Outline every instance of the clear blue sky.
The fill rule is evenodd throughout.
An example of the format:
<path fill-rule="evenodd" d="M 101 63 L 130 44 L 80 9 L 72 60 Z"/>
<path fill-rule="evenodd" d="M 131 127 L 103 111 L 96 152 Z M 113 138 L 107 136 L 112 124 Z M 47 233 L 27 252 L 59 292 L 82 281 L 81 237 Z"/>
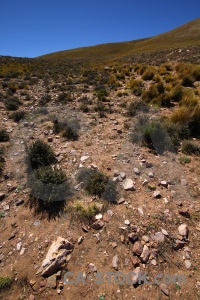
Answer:
<path fill-rule="evenodd" d="M 40 55 L 58 51 L 112 42 L 128 41 L 156 35 L 170 30 L 192 20 L 200 17 L 200 0 L 192 0 L 188 1 L 180 0 L 144 0 L 142 1 L 126 0 L 48 0 L 0 0 L 0 55 L 5 55 L 25 57 L 35 57 Z"/>

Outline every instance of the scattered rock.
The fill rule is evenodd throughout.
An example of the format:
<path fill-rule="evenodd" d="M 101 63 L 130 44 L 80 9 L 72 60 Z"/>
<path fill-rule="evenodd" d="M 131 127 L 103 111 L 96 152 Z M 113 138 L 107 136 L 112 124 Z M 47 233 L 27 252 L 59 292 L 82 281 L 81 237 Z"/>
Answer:
<path fill-rule="evenodd" d="M 138 239 L 138 235 L 135 233 L 133 232 L 128 235 L 129 240 L 133 243 L 137 241 Z"/>
<path fill-rule="evenodd" d="M 169 289 L 167 285 L 163 283 L 161 283 L 160 286 L 161 291 L 167 296 L 169 296 Z"/>
<path fill-rule="evenodd" d="M 134 168 L 134 172 L 136 175 L 140 175 L 140 170 L 138 168 Z"/>
<path fill-rule="evenodd" d="M 82 237 L 81 235 L 78 239 L 78 245 L 82 244 L 82 243 L 84 239 L 83 235 Z"/>
<path fill-rule="evenodd" d="M 138 241 L 136 241 L 133 246 L 132 250 L 133 254 L 137 256 L 141 256 L 143 249 L 143 248 L 142 244 Z"/>
<path fill-rule="evenodd" d="M 160 242 L 164 242 L 164 234 L 162 232 L 158 232 L 153 235 L 150 235 L 150 236 L 153 241 Z"/>
<path fill-rule="evenodd" d="M 150 254 L 149 247 L 145 245 L 144 245 L 142 253 L 140 257 L 140 258 L 143 263 L 147 263 L 149 259 Z"/>
<path fill-rule="evenodd" d="M 118 270 L 118 263 L 119 259 L 118 261 L 118 255 L 115 255 L 113 258 L 112 263 L 112 267 L 116 270 Z"/>
<path fill-rule="evenodd" d="M 161 198 L 161 196 L 160 191 L 156 190 L 155 192 L 154 190 L 153 197 L 156 198 Z"/>
<path fill-rule="evenodd" d="M 96 266 L 92 263 L 91 262 L 88 266 L 88 269 L 92 272 L 97 272 L 97 270 Z"/>
<path fill-rule="evenodd" d="M 181 179 L 181 185 L 184 186 L 188 185 L 188 184 L 187 180 L 183 179 Z"/>
<path fill-rule="evenodd" d="M 103 228 L 104 226 L 104 222 L 102 220 L 98 220 L 92 224 L 91 227 L 96 230 L 99 230 Z"/>
<path fill-rule="evenodd" d="M 59 271 L 62 267 L 68 263 L 69 259 L 67 256 L 68 255 L 73 251 L 74 247 L 72 243 L 65 239 L 61 237 L 58 237 L 56 241 L 53 242 L 49 249 L 45 259 L 44 260 L 41 267 L 41 275 L 45 277 L 48 277 L 54 274 Z"/>
<path fill-rule="evenodd" d="M 131 190 L 135 191 L 135 187 L 132 179 L 126 179 L 123 184 L 123 188 L 127 191 Z"/>
<path fill-rule="evenodd" d="M 57 281 L 56 274 L 53 275 L 49 277 L 48 277 L 46 285 L 49 289 L 50 288 L 55 289 L 57 286 Z"/>
<path fill-rule="evenodd" d="M 188 270 L 191 266 L 191 261 L 189 260 L 185 260 L 185 265 Z"/>
<path fill-rule="evenodd" d="M 19 206 L 23 204 L 24 202 L 24 200 L 22 199 L 16 201 L 16 206 Z"/>
<path fill-rule="evenodd" d="M 120 198 L 118 201 L 118 203 L 119 205 L 125 202 L 125 199 L 124 198 Z"/>
<path fill-rule="evenodd" d="M 188 231 L 189 233 L 188 226 L 186 224 L 182 224 L 178 227 L 178 231 L 181 236 L 186 237 L 188 236 Z"/>

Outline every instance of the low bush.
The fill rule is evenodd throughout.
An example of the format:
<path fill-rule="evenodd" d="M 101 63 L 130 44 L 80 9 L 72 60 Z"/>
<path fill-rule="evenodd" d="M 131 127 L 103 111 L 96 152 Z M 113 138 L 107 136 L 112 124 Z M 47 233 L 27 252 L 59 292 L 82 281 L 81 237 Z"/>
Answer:
<path fill-rule="evenodd" d="M 117 194 L 115 183 L 110 181 L 108 176 L 107 176 L 100 172 L 99 171 L 85 168 L 82 168 L 77 175 L 77 179 L 78 183 L 83 182 L 83 186 L 86 191 L 91 195 L 93 195 L 101 197 L 105 200 L 112 202 L 115 202 L 117 197 L 118 192 Z"/>
<path fill-rule="evenodd" d="M 0 129 L 0 142 L 7 142 L 9 139 L 9 135 L 5 129 Z"/>
<path fill-rule="evenodd" d="M 14 120 L 15 122 L 19 122 L 22 118 L 23 120 L 24 115 L 25 117 L 25 112 L 23 111 L 15 111 L 17 112 L 13 112 L 10 116 L 10 118 Z"/>
<path fill-rule="evenodd" d="M 137 99 L 139 100 L 132 101 L 128 106 L 127 111 L 127 115 L 131 117 L 133 117 L 138 113 L 143 112 L 145 112 L 143 113 L 148 112 L 149 108 L 147 105 L 145 105 L 143 101 L 141 100 L 143 99 Z"/>
<path fill-rule="evenodd" d="M 44 95 L 40 98 L 39 103 L 40 106 L 44 106 L 51 101 L 51 96 L 52 95 L 46 94 Z"/>
<path fill-rule="evenodd" d="M 4 152 L 3 148 L 0 148 L 0 175 L 1 175 L 5 164 L 4 153 Z"/>
<path fill-rule="evenodd" d="M 131 79 L 129 83 L 129 87 L 134 95 L 139 96 L 142 94 L 142 89 L 143 85 L 142 84 L 142 80 L 136 79 Z"/>
<path fill-rule="evenodd" d="M 182 148 L 182 152 L 185 154 L 191 155 L 194 154 L 198 156 L 200 156 L 200 146 L 198 144 L 191 141 L 185 141 L 183 144 Z"/>
<path fill-rule="evenodd" d="M 13 97 L 15 98 L 9 98 L 4 101 L 6 109 L 10 111 L 14 111 L 18 109 L 21 104 L 21 103 L 17 97 Z"/>
<path fill-rule="evenodd" d="M 151 66 L 147 68 L 142 75 L 142 79 L 145 80 L 153 80 L 155 75 L 156 70 L 155 69 L 155 68 Z"/>
<path fill-rule="evenodd" d="M 65 105 L 63 104 L 67 104 L 67 102 L 71 102 L 73 100 L 71 95 L 72 94 L 68 93 L 62 92 L 64 93 L 59 94 L 57 98 L 57 101 L 62 104 Z"/>
<path fill-rule="evenodd" d="M 53 151 L 49 145 L 43 141 L 39 139 L 36 140 L 36 141 L 32 143 L 28 150 L 28 156 L 32 168 L 35 169 L 39 168 L 43 166 L 48 166 L 57 162 L 57 160 Z"/>
<path fill-rule="evenodd" d="M 30 194 L 31 196 L 31 202 L 32 206 L 38 206 L 41 210 L 44 209 L 50 212 L 55 212 L 61 210 L 59 209 L 64 209 L 65 202 L 72 194 L 72 189 L 70 184 L 65 174 L 62 169 L 54 168 L 50 166 L 46 166 L 38 169 L 33 172 L 28 178 L 28 185 L 31 190 Z"/>
<path fill-rule="evenodd" d="M 78 132 L 80 128 L 80 126 L 79 122 L 75 119 L 72 118 L 68 120 L 63 122 L 59 122 L 57 119 L 53 120 L 53 129 L 56 134 L 61 133 L 63 137 L 67 139 L 68 140 L 75 141 L 73 140 L 78 140 L 79 135 Z"/>
<path fill-rule="evenodd" d="M 13 281 L 13 279 L 7 276 L 3 277 L 5 276 L 0 276 L 0 291 L 8 290 L 11 286 Z"/>

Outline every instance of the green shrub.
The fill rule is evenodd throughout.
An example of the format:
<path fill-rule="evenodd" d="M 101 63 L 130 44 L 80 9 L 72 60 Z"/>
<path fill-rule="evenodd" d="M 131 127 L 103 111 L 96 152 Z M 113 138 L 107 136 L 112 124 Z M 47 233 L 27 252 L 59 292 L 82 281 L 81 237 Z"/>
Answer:
<path fill-rule="evenodd" d="M 133 101 L 128 105 L 127 111 L 127 115 L 131 117 L 134 117 L 137 113 L 142 112 L 148 112 L 149 108 L 148 106 L 143 103 L 142 99 L 137 100 Z"/>
<path fill-rule="evenodd" d="M 0 142 L 7 142 L 9 139 L 9 135 L 5 129 L 0 129 Z"/>
<path fill-rule="evenodd" d="M 71 94 L 70 93 L 66 93 L 64 92 L 60 94 L 59 94 L 57 98 L 57 101 L 62 104 L 64 105 L 65 104 L 68 102 L 71 102 L 72 100 Z"/>
<path fill-rule="evenodd" d="M 22 118 L 23 120 L 24 115 L 25 117 L 25 112 L 23 111 L 15 111 L 17 112 L 13 112 L 10 116 L 10 118 L 12 118 L 15 122 L 19 122 Z"/>
<path fill-rule="evenodd" d="M 62 169 L 54 168 L 50 166 L 46 166 L 38 169 L 33 172 L 28 178 L 28 185 L 31 190 L 30 195 L 31 193 L 31 203 L 41 208 L 44 208 L 50 212 L 54 212 L 58 209 L 59 210 L 64 208 L 65 202 L 72 194 L 72 189 L 70 184 L 65 174 Z"/>
<path fill-rule="evenodd" d="M 36 140 L 36 141 L 32 143 L 28 150 L 28 154 L 30 162 L 32 168 L 35 169 L 39 168 L 43 166 L 48 166 L 57 162 L 57 160 L 53 151 L 50 146 L 43 141 L 39 139 Z"/>
<path fill-rule="evenodd" d="M 170 146 L 172 149 L 172 143 L 171 145 L 170 140 L 166 129 L 164 125 L 164 124 L 159 121 L 153 121 L 146 124 L 146 125 L 144 129 L 144 145 L 151 149 L 155 150 L 156 152 L 161 154 L 166 150 L 170 150 Z"/>
<path fill-rule="evenodd" d="M 80 110 L 84 112 L 84 113 L 88 113 L 90 110 L 87 104 L 83 103 L 82 103 L 80 107 Z"/>
<path fill-rule="evenodd" d="M 12 111 L 14 111 L 18 109 L 21 104 L 21 103 L 18 98 L 14 97 L 15 98 L 9 98 L 4 101 L 5 105 L 7 110 Z"/>
<path fill-rule="evenodd" d="M 185 156 L 183 156 L 178 159 L 180 163 L 184 165 L 191 162 L 191 159 Z"/>
<path fill-rule="evenodd" d="M 75 119 L 72 118 L 64 122 L 60 122 L 56 119 L 53 121 L 54 125 L 53 129 L 56 134 L 61 133 L 63 137 L 67 139 L 68 140 L 75 141 L 73 140 L 78 140 L 79 135 L 78 134 L 79 128 L 80 130 L 80 125 L 78 121 Z"/>
<path fill-rule="evenodd" d="M 4 152 L 3 148 L 0 148 L 0 175 L 1 175 L 5 164 L 4 153 Z"/>
<path fill-rule="evenodd" d="M 182 152 L 185 154 L 191 155 L 194 154 L 198 156 L 200 156 L 200 146 L 196 143 L 189 141 L 185 141 L 183 144 L 182 148 Z"/>
<path fill-rule="evenodd" d="M 42 106 L 44 106 L 51 101 L 51 95 L 47 94 L 46 94 L 44 95 L 43 95 L 39 101 L 39 105 Z"/>
<path fill-rule="evenodd" d="M 112 202 L 115 202 L 117 197 L 118 192 L 117 194 L 115 183 L 110 181 L 108 176 L 107 176 L 100 172 L 99 171 L 85 168 L 83 168 L 78 172 L 77 177 L 77 181 L 79 182 L 83 182 L 83 186 L 86 191 L 91 195 L 95 195 L 101 197 L 105 200 Z"/>
<path fill-rule="evenodd" d="M 88 220 L 92 220 L 95 216 L 98 212 L 99 214 L 99 208 L 97 204 L 95 203 L 90 203 L 89 205 L 85 206 L 79 201 L 76 201 L 72 207 L 75 211 L 76 212 L 78 213 L 79 217 L 83 217 L 87 219 Z M 69 208 L 68 208 L 69 210 L 71 209 Z"/>
<path fill-rule="evenodd" d="M 0 276 L 0 291 L 8 290 L 10 288 L 13 281 L 13 279 L 7 276 L 6 277 Z"/>

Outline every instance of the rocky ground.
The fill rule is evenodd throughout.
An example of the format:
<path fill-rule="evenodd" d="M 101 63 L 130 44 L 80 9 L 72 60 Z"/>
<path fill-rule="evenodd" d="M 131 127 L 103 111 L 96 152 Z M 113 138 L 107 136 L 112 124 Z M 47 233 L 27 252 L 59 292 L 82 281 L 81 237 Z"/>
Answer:
<path fill-rule="evenodd" d="M 110 107 L 111 111 L 102 116 L 92 108 L 89 112 L 83 112 L 80 108 L 84 96 L 95 104 L 96 98 L 93 85 L 79 82 L 79 78 L 74 75 L 70 84 L 74 89 L 71 101 L 64 105 L 56 103 L 62 85 L 58 79 L 48 78 L 48 86 L 51 102 L 42 108 L 38 101 L 47 91 L 47 84 L 43 78 L 37 77 L 36 83 L 15 92 L 15 96 L 21 100 L 23 109 L 27 114 L 18 124 L 8 117 L 10 113 L 5 108 L 3 100 L 0 104 L 1 116 L 1 126 L 9 132 L 10 140 L 1 144 L 5 149 L 5 162 L 0 184 L 0 268 L 1 276 L 8 276 L 14 280 L 9 289 L 0 291 L 0 299 L 5 300 L 27 299 L 31 300 L 50 299 L 139 299 L 200 299 L 199 257 L 200 213 L 200 187 L 199 183 L 200 157 L 189 154 L 190 163 L 181 164 L 179 158 L 183 156 L 181 152 L 173 153 L 167 151 L 162 154 L 156 154 L 139 144 L 132 144 L 129 139 L 133 118 L 127 117 L 125 104 L 137 98 L 127 87 L 126 81 L 119 79 L 119 86 L 109 91 Z M 25 146 L 38 138 L 48 143 L 56 153 L 58 164 L 66 173 L 75 188 L 74 194 L 67 200 L 65 209 L 53 219 L 44 212 L 37 214 L 34 208 L 30 208 L 30 190 L 26 183 L 27 179 L 25 153 Z M 76 173 L 82 167 L 97 168 L 116 182 L 118 194 L 117 203 L 113 204 L 93 196 L 89 196 L 76 181 Z M 69 141 L 53 131 L 52 116 L 62 120 L 73 117 L 80 123 L 79 140 Z M 100 212 L 88 220 L 76 213 L 72 206 L 78 201 L 86 205 L 97 204 Z M 150 114 L 170 116 L 176 106 L 151 109 Z M 72 272 L 74 283 L 69 285 L 64 276 L 65 272 Z M 3 85 L 5 78 L 1 77 L 1 90 L 2 100 L 8 88 Z M 95 277 L 98 272 L 103 273 L 103 282 L 99 285 Z M 113 272 L 109 284 L 107 272 Z M 140 275 L 146 272 L 147 276 L 140 281 Z M 178 274 L 186 282 L 178 282 Z M 160 275 L 158 284 L 154 281 L 157 275 Z M 79 280 L 75 277 L 81 272 L 82 276 Z M 130 281 L 122 277 L 129 274 Z M 199 81 L 194 87 L 199 91 Z M 63 81 L 65 88 L 70 85 Z M 30 100 L 25 100 L 28 93 Z M 146 85 L 152 85 L 150 80 Z"/>

